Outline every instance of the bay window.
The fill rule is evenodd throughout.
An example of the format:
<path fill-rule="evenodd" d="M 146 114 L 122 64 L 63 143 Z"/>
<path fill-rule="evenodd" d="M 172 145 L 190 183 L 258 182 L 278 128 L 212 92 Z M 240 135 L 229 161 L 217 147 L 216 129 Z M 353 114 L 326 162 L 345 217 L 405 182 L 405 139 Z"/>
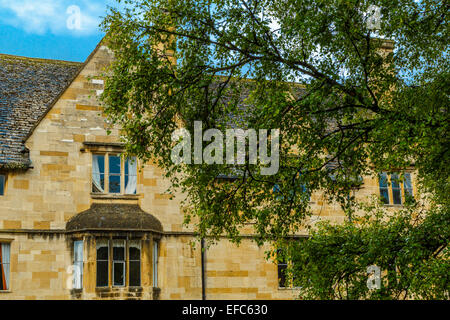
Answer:
<path fill-rule="evenodd" d="M 141 286 L 141 242 L 138 240 L 112 239 L 114 240 L 102 239 L 97 239 L 97 261 L 96 287 L 109 287 L 111 284 L 113 287 L 136 286 Z"/>

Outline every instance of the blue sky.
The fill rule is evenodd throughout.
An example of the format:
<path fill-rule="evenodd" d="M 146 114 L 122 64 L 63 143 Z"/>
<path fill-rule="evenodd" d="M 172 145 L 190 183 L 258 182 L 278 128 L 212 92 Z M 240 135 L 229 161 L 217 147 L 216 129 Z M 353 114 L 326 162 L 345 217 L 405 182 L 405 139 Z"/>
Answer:
<path fill-rule="evenodd" d="M 0 0 L 0 53 L 32 57 L 77 61 L 81 62 L 85 60 L 103 37 L 103 33 L 99 30 L 98 25 L 101 21 L 101 17 L 105 16 L 108 6 L 116 6 L 116 0 Z"/>

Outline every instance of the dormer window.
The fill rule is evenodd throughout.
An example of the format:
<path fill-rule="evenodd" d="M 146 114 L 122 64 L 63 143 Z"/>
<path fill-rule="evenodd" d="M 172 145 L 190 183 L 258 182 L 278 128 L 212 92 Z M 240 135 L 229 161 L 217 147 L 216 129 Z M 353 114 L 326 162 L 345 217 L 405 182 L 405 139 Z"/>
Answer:
<path fill-rule="evenodd" d="M 102 154 L 93 154 L 92 163 L 92 193 L 127 194 L 136 194 L 137 180 L 137 162 L 135 157 L 125 158 L 121 154 L 107 153 Z"/>

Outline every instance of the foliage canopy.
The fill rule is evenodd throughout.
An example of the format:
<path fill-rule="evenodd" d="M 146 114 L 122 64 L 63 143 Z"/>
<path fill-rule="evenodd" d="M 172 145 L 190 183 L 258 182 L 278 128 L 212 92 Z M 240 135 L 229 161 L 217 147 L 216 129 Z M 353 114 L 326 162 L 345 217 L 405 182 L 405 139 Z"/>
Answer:
<path fill-rule="evenodd" d="M 449 201 L 449 112 L 448 5 L 446 1 L 364 0 L 151 0 L 127 1 L 121 10 L 111 8 L 102 25 L 107 34 L 106 39 L 116 58 L 108 75 L 103 98 L 107 115 L 123 128 L 128 150 L 142 159 L 157 161 L 171 181 L 171 192 L 181 189 L 186 195 L 187 221 L 195 221 L 199 235 L 215 237 L 224 234 L 239 242 L 240 228 L 251 222 L 258 241 L 280 241 L 300 228 L 310 214 L 309 193 L 320 192 L 326 201 L 337 201 L 351 222 L 339 227 L 324 226 L 313 232 L 311 242 L 297 250 L 301 259 L 311 259 L 319 246 L 325 250 L 333 248 L 332 242 L 343 246 L 365 245 L 368 234 L 381 237 L 366 250 L 386 257 L 383 238 L 399 225 L 409 230 L 402 214 L 385 225 L 362 224 L 363 231 L 353 225 L 356 205 L 352 190 L 359 185 L 359 177 L 414 168 L 418 176 L 418 188 L 436 212 L 447 213 Z M 247 128 L 261 129 L 279 128 L 281 132 L 280 171 L 274 176 L 260 176 L 259 165 L 173 165 L 170 156 L 172 146 L 171 133 L 181 125 L 192 131 L 194 120 L 202 121 L 204 130 L 212 128 L 224 129 L 235 120 Z M 367 10 L 371 4 L 381 8 L 380 28 L 376 31 L 369 29 Z M 231 175 L 240 172 L 236 180 L 224 183 L 216 178 L 221 174 Z M 325 289 L 330 283 L 325 274 L 314 285 Z M 327 266 L 331 268 L 337 261 L 324 259 Z M 313 290 L 315 297 L 332 297 Z M 448 220 L 441 231 L 448 232 Z M 391 51 L 392 42 L 383 39 L 394 39 L 395 45 Z M 379 244 L 378 251 L 370 248 Z M 447 233 L 441 236 L 449 241 Z"/>

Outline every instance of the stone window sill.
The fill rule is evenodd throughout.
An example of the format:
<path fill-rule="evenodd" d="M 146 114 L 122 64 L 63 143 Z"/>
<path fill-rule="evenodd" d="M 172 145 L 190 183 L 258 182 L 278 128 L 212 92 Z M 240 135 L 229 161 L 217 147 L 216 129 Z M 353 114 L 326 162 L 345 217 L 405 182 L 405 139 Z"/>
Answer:
<path fill-rule="evenodd" d="M 123 194 L 107 194 L 91 193 L 91 198 L 96 199 L 106 199 L 129 200 L 135 200 L 139 199 L 140 195 L 141 194 L 129 194 L 131 195 Z"/>
<path fill-rule="evenodd" d="M 299 290 L 302 288 L 300 287 L 278 287 L 278 290 L 283 291 L 288 291 Z"/>
<path fill-rule="evenodd" d="M 110 287 L 97 287 L 96 286 L 95 291 L 100 292 L 107 292 L 121 290 L 128 290 L 132 292 L 136 292 L 144 290 L 143 289 L 143 287 L 139 286 L 114 286 Z"/>

